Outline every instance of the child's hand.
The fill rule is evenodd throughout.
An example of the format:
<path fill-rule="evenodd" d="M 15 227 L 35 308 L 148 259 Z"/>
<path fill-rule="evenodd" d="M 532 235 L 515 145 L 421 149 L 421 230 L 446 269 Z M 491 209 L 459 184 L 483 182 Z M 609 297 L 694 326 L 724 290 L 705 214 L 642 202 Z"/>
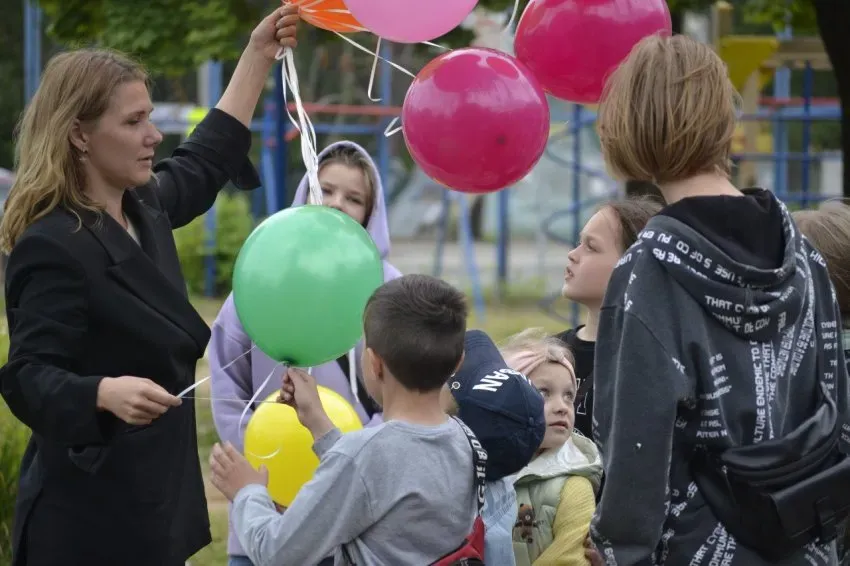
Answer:
<path fill-rule="evenodd" d="M 268 470 L 263 467 L 259 471 L 255 470 L 241 454 L 228 442 L 222 447 L 218 442 L 214 446 L 209 460 L 211 471 L 211 480 L 214 486 L 221 491 L 229 501 L 233 501 L 237 493 L 244 487 L 250 484 L 259 484 L 264 486 L 268 485 Z"/>
<path fill-rule="evenodd" d="M 311 431 L 316 440 L 332 429 L 333 425 L 325 412 L 320 399 L 315 379 L 309 373 L 297 368 L 288 368 L 284 375 L 280 398 L 282 402 L 291 406 L 295 409 L 300 422 Z"/>
<path fill-rule="evenodd" d="M 593 542 L 589 533 L 588 534 L 584 542 L 585 552 L 585 558 L 587 559 L 591 566 L 605 566 L 605 561 Z"/>

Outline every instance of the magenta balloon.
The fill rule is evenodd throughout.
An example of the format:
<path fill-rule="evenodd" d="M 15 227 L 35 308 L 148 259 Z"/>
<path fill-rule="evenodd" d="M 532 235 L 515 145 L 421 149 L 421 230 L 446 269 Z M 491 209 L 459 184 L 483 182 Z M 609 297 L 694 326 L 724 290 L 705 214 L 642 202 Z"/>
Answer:
<path fill-rule="evenodd" d="M 395 42 L 414 43 L 433 40 L 446 34 L 463 22 L 477 4 L 478 0 L 345 0 L 345 4 L 352 16 L 371 32 L 381 37 Z"/>
<path fill-rule="evenodd" d="M 506 53 L 484 48 L 465 48 L 452 51 L 437 57 L 421 70 L 407 92 L 402 109 L 402 124 L 405 141 L 412 157 L 428 176 L 447 187 L 461 192 L 476 193 L 492 192 L 509 186 L 523 178 L 539 160 L 546 146 L 550 126 L 549 107 L 544 91 L 525 66 Z"/>
<path fill-rule="evenodd" d="M 556 97 L 577 103 L 592 104 L 599 102 L 606 78 L 623 60 L 640 40 L 652 34 L 672 35 L 671 17 L 665 0 L 531 0 L 524 12 L 517 27 L 515 50 L 517 58 L 528 67 L 546 91 Z"/>

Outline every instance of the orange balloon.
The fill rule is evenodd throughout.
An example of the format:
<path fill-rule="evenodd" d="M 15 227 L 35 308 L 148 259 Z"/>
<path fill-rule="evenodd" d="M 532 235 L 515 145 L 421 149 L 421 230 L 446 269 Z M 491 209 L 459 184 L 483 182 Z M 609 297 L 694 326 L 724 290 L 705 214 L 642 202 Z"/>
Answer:
<path fill-rule="evenodd" d="M 347 33 L 367 31 L 350 13 L 343 0 L 290 0 L 293 4 L 299 7 L 299 14 L 302 19 L 315 26 L 326 30 Z"/>

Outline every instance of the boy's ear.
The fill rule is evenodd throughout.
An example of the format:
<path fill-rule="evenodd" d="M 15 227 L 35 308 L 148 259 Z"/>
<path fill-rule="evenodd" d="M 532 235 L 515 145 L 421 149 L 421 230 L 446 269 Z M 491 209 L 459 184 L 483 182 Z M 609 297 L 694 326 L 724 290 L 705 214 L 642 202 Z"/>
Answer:
<path fill-rule="evenodd" d="M 383 361 L 373 349 L 366 347 L 365 354 L 366 363 L 368 363 L 372 375 L 379 381 L 383 381 L 384 375 L 384 366 Z"/>

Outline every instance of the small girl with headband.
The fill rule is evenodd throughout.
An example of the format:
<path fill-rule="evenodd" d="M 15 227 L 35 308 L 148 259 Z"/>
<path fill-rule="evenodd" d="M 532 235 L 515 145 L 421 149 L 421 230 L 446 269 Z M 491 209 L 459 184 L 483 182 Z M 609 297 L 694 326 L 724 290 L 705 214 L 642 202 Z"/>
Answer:
<path fill-rule="evenodd" d="M 594 443 L 573 429 L 575 416 L 574 404 L 577 387 L 571 352 L 557 339 L 547 336 L 543 330 L 531 328 L 510 338 L 501 351 L 509 367 L 524 374 L 543 396 L 547 430 L 537 455 L 515 478 L 518 509 L 518 518 L 513 534 L 513 543 L 517 566 L 575 565 L 590 564 L 585 557 L 584 543 L 595 508 L 595 493 L 599 488 L 602 472 L 600 457 Z"/>

